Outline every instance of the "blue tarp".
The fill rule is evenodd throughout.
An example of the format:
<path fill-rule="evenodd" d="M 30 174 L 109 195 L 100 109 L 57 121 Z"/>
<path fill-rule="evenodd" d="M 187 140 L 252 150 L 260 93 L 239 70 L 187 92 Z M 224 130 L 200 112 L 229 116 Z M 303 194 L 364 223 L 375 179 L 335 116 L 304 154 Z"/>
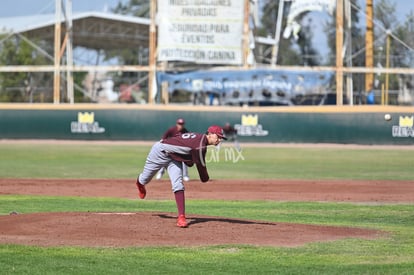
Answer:
<path fill-rule="evenodd" d="M 265 102 L 284 105 L 296 105 L 301 104 L 299 98 L 307 98 L 311 96 L 318 96 L 321 98 L 330 92 L 330 83 L 335 72 L 306 72 L 271 70 L 247 70 L 241 71 L 233 70 L 217 71 L 197 71 L 181 73 L 158 73 L 157 76 L 159 91 L 162 82 L 168 82 L 168 88 L 170 93 L 177 91 L 185 91 L 193 93 L 202 93 L 213 94 L 220 98 L 221 104 L 249 104 L 253 102 Z"/>

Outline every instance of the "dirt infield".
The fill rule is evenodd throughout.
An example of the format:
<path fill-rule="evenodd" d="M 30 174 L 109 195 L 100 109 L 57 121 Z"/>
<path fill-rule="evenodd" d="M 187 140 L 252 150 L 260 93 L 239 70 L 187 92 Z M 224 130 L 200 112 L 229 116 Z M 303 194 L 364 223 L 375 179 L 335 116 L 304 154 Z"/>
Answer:
<path fill-rule="evenodd" d="M 275 246 L 299 246 L 311 242 L 329 241 L 346 238 L 362 238 L 371 239 L 383 236 L 384 232 L 357 228 L 266 222 L 255 220 L 242 220 L 230 218 L 188 214 L 189 227 L 184 229 L 175 227 L 175 209 L 170 213 L 153 212 L 109 213 L 46 213 L 24 214 L 12 213 L 0 217 L 0 243 L 10 243 L 45 246 L 67 245 L 72 246 L 114 247 L 167 245 L 176 246 L 190 246 L 232 244 L 241 244 Z M 203 184 L 193 180 L 186 184 L 186 198 L 192 199 L 251 200 L 294 201 L 331 201 L 373 203 L 414 203 L 414 182 L 410 181 L 391 182 L 387 181 L 326 181 L 244 180 L 240 181 L 218 180 Z M 14 179 L 0 179 L 0 195 L 16 194 L 91 197 L 115 197 L 135 200 L 139 204 L 135 184 L 129 180 L 68 180 L 56 179 L 52 180 Z M 173 199 L 169 181 L 152 181 L 147 189 L 147 200 L 167 199 Z M 18 212 L 18 204 L 14 210 Z M 191 208 L 186 210 L 191 214 Z"/>

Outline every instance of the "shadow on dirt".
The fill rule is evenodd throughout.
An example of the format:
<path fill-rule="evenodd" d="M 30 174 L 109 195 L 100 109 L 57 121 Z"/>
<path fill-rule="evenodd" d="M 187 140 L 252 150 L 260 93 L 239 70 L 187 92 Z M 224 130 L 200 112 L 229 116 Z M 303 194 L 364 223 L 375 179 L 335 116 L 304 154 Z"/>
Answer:
<path fill-rule="evenodd" d="M 256 221 L 242 220 L 225 218 L 215 217 L 194 217 L 188 216 L 187 218 L 189 227 L 191 225 L 202 223 L 213 222 L 227 223 L 234 224 L 241 224 L 241 225 L 245 224 L 252 225 L 250 224 L 265 225 L 276 226 L 276 224 L 275 223 L 265 222 Z M 163 214 L 157 214 L 153 216 L 157 216 L 163 219 L 174 219 L 174 221 L 177 217 L 175 216 Z"/>

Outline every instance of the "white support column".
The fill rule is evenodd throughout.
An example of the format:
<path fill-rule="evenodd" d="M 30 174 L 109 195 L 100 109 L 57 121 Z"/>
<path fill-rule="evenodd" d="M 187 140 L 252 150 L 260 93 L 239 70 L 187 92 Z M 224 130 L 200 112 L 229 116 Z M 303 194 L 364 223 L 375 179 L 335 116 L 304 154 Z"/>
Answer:
<path fill-rule="evenodd" d="M 275 31 L 275 41 L 274 45 L 272 49 L 272 55 L 271 64 L 272 66 L 276 66 L 277 64 L 278 53 L 280 40 L 281 31 L 283 14 L 284 4 L 285 0 L 279 0 L 279 4 L 278 11 L 276 26 Z"/>
<path fill-rule="evenodd" d="M 155 21 L 156 17 L 156 4 L 157 0 L 151 0 L 150 5 L 150 13 L 151 25 L 150 23 L 149 42 L 149 64 L 150 72 L 149 70 L 148 89 L 148 103 L 153 105 L 154 101 L 154 97 L 156 89 L 157 89 L 156 84 L 156 25 Z"/>
<path fill-rule="evenodd" d="M 337 0 L 336 15 L 336 105 L 341 106 L 343 105 L 343 53 L 342 55 L 343 49 L 343 0 Z"/>
<path fill-rule="evenodd" d="M 346 45 L 346 53 L 345 58 L 347 67 L 352 67 L 352 26 L 351 9 L 351 5 L 350 0 L 345 0 L 345 5 L 346 29 L 346 38 L 347 36 Z M 353 98 L 353 84 L 352 73 L 347 73 L 346 76 L 347 96 L 349 100 L 349 105 L 354 105 Z"/>
<path fill-rule="evenodd" d="M 54 56 L 54 94 L 53 98 L 54 104 L 59 104 L 60 102 L 60 58 L 61 36 L 61 0 L 55 0 L 55 23 Z"/>
<path fill-rule="evenodd" d="M 73 73 L 73 43 L 72 39 L 73 33 L 72 26 L 73 28 L 72 17 L 72 0 L 66 0 L 66 33 L 67 37 L 66 52 L 67 72 L 66 70 L 67 92 L 67 96 L 69 100 L 70 104 L 74 104 L 74 96 Z"/>

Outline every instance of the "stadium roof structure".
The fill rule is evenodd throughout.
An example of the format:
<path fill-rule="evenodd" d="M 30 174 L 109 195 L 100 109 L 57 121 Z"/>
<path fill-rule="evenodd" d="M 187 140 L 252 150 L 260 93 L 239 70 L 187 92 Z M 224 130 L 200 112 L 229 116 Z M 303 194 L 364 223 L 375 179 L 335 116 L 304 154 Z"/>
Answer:
<path fill-rule="evenodd" d="M 62 49 L 66 46 L 66 50 L 67 66 L 63 68 L 67 73 L 67 92 L 70 103 L 74 103 L 73 78 L 70 76 L 74 70 L 72 52 L 72 48 L 79 47 L 83 47 L 92 50 L 145 49 L 150 47 L 150 30 L 151 20 L 147 18 L 142 18 L 102 12 L 90 12 L 74 13 L 66 16 L 61 12 L 58 17 L 57 14 L 44 14 L 40 15 L 0 18 L 0 34 L 4 35 L 0 42 L 15 35 L 21 36 L 29 40 L 42 40 L 47 41 L 54 46 L 54 61 L 55 65 L 45 66 L 6 66 L 0 67 L 4 71 L 47 71 L 54 72 L 54 103 L 60 103 L 60 73 L 62 70 L 62 66 L 57 46 L 61 47 L 60 54 L 62 56 Z M 55 36 L 56 33 L 60 34 L 62 43 L 56 43 Z M 106 69 L 113 70 L 115 69 L 120 70 L 119 66 L 106 66 Z M 98 68 L 98 66 L 87 67 L 83 68 L 84 71 Z M 135 70 L 145 70 L 137 66 L 133 66 Z M 56 28 L 57 22 L 61 21 L 60 28 Z M 66 27 L 71 25 L 71 30 Z M 123 68 L 124 71 L 129 68 Z"/>
<path fill-rule="evenodd" d="M 98 50 L 102 49 L 109 50 L 123 48 L 136 48 L 140 46 L 148 49 L 149 43 L 149 28 L 151 20 L 147 18 L 142 18 L 102 12 L 83 12 L 81 13 L 73 13 L 72 18 L 72 39 L 73 47 L 79 46 Z M 21 34 L 28 38 L 44 39 L 53 43 L 54 39 L 54 31 L 56 19 L 55 14 L 46 14 L 42 15 L 13 17 L 0 18 L 0 34 Z M 65 24 L 62 24 L 62 38 L 65 34 L 66 30 Z M 65 18 L 63 15 L 60 22 L 65 23 Z"/>

